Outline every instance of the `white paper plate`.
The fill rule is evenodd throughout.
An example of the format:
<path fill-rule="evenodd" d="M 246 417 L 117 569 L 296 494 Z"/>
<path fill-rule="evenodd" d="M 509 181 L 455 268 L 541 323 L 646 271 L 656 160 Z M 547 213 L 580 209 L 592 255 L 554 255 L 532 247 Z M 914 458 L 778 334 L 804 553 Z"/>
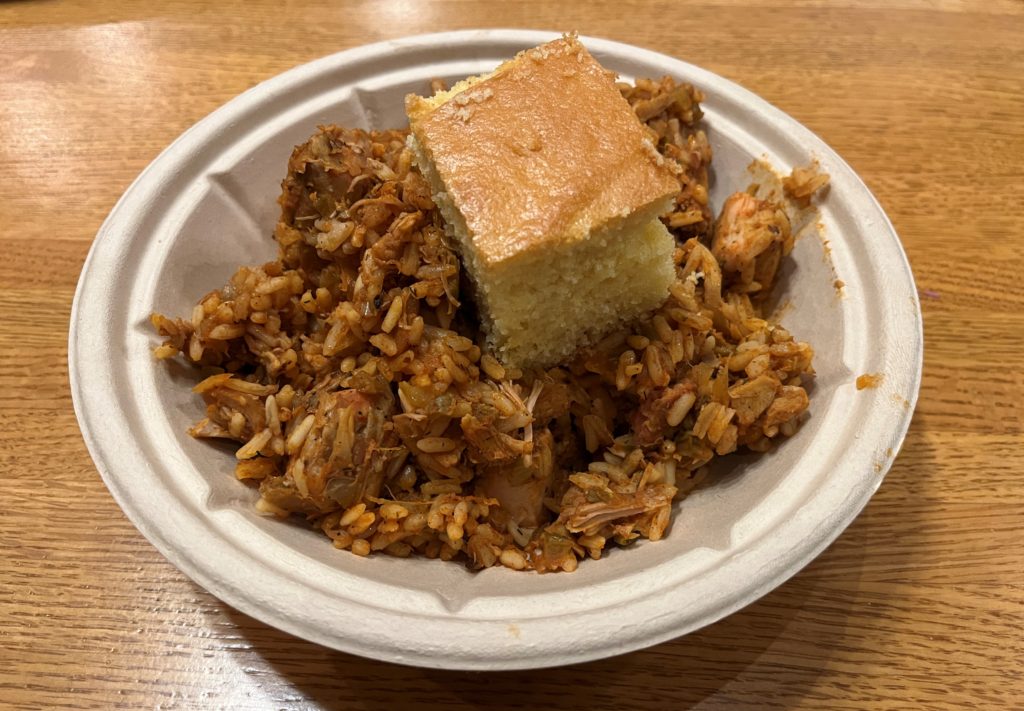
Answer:
<path fill-rule="evenodd" d="M 489 70 L 519 50 L 551 39 L 550 32 L 492 30 L 444 33 L 376 44 L 337 54 L 289 71 L 246 92 L 189 129 L 139 176 L 104 222 L 82 271 L 72 316 L 68 359 L 75 407 L 87 445 L 111 493 L 143 534 L 181 570 L 225 602 L 275 627 L 340 650 L 405 664 L 462 669 L 506 669 L 550 666 L 609 656 L 661 642 L 709 624 L 767 593 L 808 563 L 848 525 L 875 491 L 904 437 L 918 391 L 922 356 L 921 317 L 912 275 L 892 225 L 860 179 L 827 145 L 791 118 L 737 85 L 677 59 L 607 40 L 582 39 L 600 61 L 624 77 L 674 75 L 706 91 L 706 123 L 715 154 L 714 203 L 745 184 L 744 167 L 761 155 L 783 171 L 816 157 L 833 179 L 821 220 L 831 248 L 831 262 L 820 239 L 799 240 L 787 294 L 792 303 L 783 323 L 815 348 L 818 376 L 811 394 L 810 420 L 795 437 L 765 457 L 738 457 L 731 473 L 681 503 L 668 539 L 615 552 L 570 574 L 522 574 L 499 568 L 473 573 L 457 565 L 421 559 L 363 558 L 336 551 L 322 535 L 253 513 L 253 492 L 233 478 L 231 454 L 186 436 L 186 428 L 202 415 L 202 404 L 189 391 L 194 374 L 153 360 L 149 313 L 187 314 L 198 297 L 222 285 L 238 265 L 273 259 L 276 200 L 290 150 L 325 122 L 378 128 L 404 125 L 403 95 L 424 90 L 430 77 L 452 80 Z M 855 375 L 880 372 L 886 376 L 880 389 L 856 391 Z M 846 283 L 845 298 L 836 297 L 835 275 Z"/>

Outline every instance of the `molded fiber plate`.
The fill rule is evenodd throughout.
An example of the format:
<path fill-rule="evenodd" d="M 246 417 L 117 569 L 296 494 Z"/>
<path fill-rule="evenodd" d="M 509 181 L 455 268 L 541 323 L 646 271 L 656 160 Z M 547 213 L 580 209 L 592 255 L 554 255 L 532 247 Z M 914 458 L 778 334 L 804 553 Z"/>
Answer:
<path fill-rule="evenodd" d="M 398 663 L 457 669 L 506 669 L 550 666 L 609 656 L 661 642 L 709 624 L 758 598 L 794 574 L 839 535 L 874 493 L 906 433 L 918 391 L 922 356 L 921 317 L 911 272 L 892 225 L 863 183 L 831 149 L 804 127 L 751 93 L 709 72 L 660 54 L 600 39 L 582 38 L 600 62 L 627 78 L 668 74 L 696 85 L 707 94 L 705 123 L 715 154 L 712 199 L 715 205 L 750 181 L 745 169 L 753 158 L 765 157 L 782 172 L 816 157 L 833 180 L 820 217 L 830 250 L 814 235 L 797 241 L 783 299 L 792 303 L 782 321 L 798 338 L 814 345 L 818 375 L 811 391 L 810 418 L 797 435 L 764 457 L 735 456 L 715 482 L 680 503 L 668 538 L 586 562 L 574 574 L 522 574 L 499 568 L 472 573 L 460 566 L 422 559 L 362 558 L 336 551 L 320 534 L 255 514 L 253 491 L 235 480 L 230 452 L 189 438 L 185 429 L 202 415 L 202 405 L 190 391 L 194 374 L 151 357 L 156 340 L 147 321 L 152 311 L 186 315 L 199 297 L 224 283 L 238 266 L 272 259 L 279 187 L 291 149 L 325 123 L 384 128 L 404 125 L 403 96 L 424 91 L 433 76 L 452 81 L 489 70 L 518 51 L 556 36 L 545 32 L 489 30 L 419 36 L 350 50 L 304 65 L 257 86 L 194 125 L 148 167 L 118 202 L 98 234 L 78 283 L 68 356 L 75 407 L 87 445 L 110 491 L 141 532 L 176 566 L 223 601 L 269 624 L 332 648 Z M 884 372 L 881 388 L 856 391 L 856 374 Z M 847 284 L 841 297 L 832 286 L 837 277 Z"/>

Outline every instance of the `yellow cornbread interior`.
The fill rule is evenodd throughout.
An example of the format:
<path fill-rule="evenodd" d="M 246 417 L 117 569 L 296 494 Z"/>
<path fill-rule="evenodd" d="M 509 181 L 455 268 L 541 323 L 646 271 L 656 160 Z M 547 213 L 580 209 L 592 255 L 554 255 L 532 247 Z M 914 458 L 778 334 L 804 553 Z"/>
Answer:
<path fill-rule="evenodd" d="M 433 165 L 414 137 L 409 139 L 417 164 L 431 186 L 433 198 L 445 219 L 447 232 L 457 241 L 465 268 L 472 275 L 479 314 L 492 351 L 505 363 L 522 367 L 554 365 L 618 325 L 630 321 L 659 306 L 665 299 L 674 276 L 672 255 L 676 242 L 657 216 L 668 211 L 671 199 L 658 202 L 646 211 L 632 215 L 615 228 L 607 228 L 590 234 L 586 239 L 552 247 L 541 254 L 526 254 L 522 258 L 489 265 L 477 258 L 464 220 L 451 200 Z"/>

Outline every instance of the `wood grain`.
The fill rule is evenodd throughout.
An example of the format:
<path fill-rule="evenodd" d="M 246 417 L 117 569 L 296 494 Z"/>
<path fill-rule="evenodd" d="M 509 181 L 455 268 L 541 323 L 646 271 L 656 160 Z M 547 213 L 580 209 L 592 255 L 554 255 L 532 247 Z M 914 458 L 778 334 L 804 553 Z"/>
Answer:
<path fill-rule="evenodd" d="M 416 704 L 426 708 L 763 708 L 1021 708 L 1024 703 L 1024 553 L 1020 542 L 1024 515 L 1024 378 L 1019 356 L 1024 330 L 1024 223 L 1021 218 L 1024 153 L 1024 3 L 1004 0 L 775 1 L 490 3 L 439 1 L 143 3 L 97 0 L 90 2 L 15 2 L 0 4 L 0 384 L 0 502 L 0 706 L 14 708 L 381 708 Z M 556 670 L 503 674 L 444 673 L 391 666 L 336 653 L 269 628 L 219 603 L 169 565 L 131 526 L 106 491 L 85 451 L 71 407 L 65 361 L 70 305 L 80 266 L 101 221 L 137 173 L 184 129 L 241 91 L 296 64 L 366 42 L 420 32 L 487 26 L 575 29 L 677 55 L 746 85 L 813 129 L 850 161 L 883 203 L 903 239 L 923 295 L 927 355 L 920 403 L 903 451 L 877 496 L 841 538 L 796 578 L 740 613 L 688 637 L 619 658 Z"/>

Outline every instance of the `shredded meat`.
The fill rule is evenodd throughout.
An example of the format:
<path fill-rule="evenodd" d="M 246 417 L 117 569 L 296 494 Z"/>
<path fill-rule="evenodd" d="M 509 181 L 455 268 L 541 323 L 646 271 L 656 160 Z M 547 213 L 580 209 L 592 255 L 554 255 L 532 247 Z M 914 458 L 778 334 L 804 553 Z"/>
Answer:
<path fill-rule="evenodd" d="M 734 281 L 748 293 L 758 292 L 767 294 L 773 286 L 782 258 L 792 250 L 793 242 L 789 220 L 781 206 L 768 201 L 758 199 L 747 193 L 736 193 L 728 198 L 723 206 L 714 234 L 711 251 L 721 264 L 724 278 Z"/>

